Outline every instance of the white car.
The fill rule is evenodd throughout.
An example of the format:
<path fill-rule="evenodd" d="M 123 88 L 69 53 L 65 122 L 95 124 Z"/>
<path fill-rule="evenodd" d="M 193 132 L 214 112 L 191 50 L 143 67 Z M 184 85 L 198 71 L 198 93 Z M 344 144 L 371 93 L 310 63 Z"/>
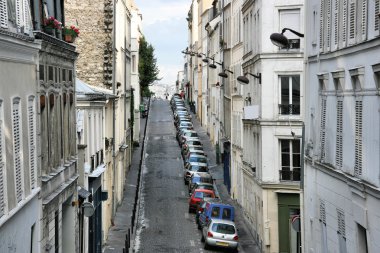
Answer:
<path fill-rule="evenodd" d="M 234 222 L 233 221 L 218 219 L 211 219 L 207 224 L 207 225 L 202 228 L 202 242 L 204 242 L 204 249 L 208 249 L 210 245 L 211 246 L 227 248 L 232 248 L 236 253 L 238 250 L 238 239 L 237 230 Z"/>

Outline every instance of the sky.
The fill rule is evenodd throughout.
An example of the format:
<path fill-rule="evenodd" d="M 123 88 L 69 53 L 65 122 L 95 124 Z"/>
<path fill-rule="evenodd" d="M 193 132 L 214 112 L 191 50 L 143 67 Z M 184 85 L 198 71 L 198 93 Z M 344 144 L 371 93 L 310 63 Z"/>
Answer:
<path fill-rule="evenodd" d="M 183 70 L 184 61 L 183 54 L 180 52 L 185 49 L 187 45 L 188 38 L 186 17 L 191 5 L 191 0 L 134 0 L 141 13 L 143 18 L 142 23 L 142 31 L 148 43 L 152 44 L 155 50 L 155 55 L 157 59 L 157 64 L 160 71 L 159 77 L 163 78 L 157 83 L 165 85 L 175 85 L 178 71 Z"/>

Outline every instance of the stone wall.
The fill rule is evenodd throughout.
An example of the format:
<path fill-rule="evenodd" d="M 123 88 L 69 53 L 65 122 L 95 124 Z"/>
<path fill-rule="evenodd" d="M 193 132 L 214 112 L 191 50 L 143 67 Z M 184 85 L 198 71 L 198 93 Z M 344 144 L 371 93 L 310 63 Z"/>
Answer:
<path fill-rule="evenodd" d="M 79 55 L 76 68 L 78 78 L 91 85 L 105 87 L 103 86 L 110 87 L 112 84 L 112 40 L 113 18 L 113 9 L 112 0 L 95 0 L 87 1 L 65 0 L 65 22 L 67 26 L 73 25 L 78 26 L 80 30 L 80 34 L 75 43 Z"/>

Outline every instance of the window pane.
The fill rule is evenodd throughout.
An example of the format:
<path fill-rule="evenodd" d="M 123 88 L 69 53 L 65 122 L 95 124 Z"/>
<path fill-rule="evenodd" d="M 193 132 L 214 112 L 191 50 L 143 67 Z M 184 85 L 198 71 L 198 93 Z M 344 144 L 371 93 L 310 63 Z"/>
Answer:
<path fill-rule="evenodd" d="M 222 215 L 222 219 L 230 219 L 231 217 L 231 209 L 227 208 L 224 208 L 223 211 Z"/>
<path fill-rule="evenodd" d="M 281 104 L 289 104 L 289 77 L 285 76 L 282 76 L 281 79 Z"/>
<path fill-rule="evenodd" d="M 220 209 L 220 207 L 214 207 L 212 208 L 211 217 L 219 217 Z"/>
<path fill-rule="evenodd" d="M 281 165 L 284 166 L 290 166 L 290 163 L 289 154 L 282 154 L 281 159 L 282 157 Z"/>
<path fill-rule="evenodd" d="M 300 104 L 300 76 L 292 76 L 292 104 L 296 105 Z"/>
<path fill-rule="evenodd" d="M 300 141 L 298 138 L 297 140 L 293 140 L 293 148 L 292 146 L 293 150 L 293 153 L 298 153 L 299 155 L 300 151 Z"/>
<path fill-rule="evenodd" d="M 293 167 L 300 167 L 300 158 L 301 158 L 300 154 L 293 154 Z"/>
<path fill-rule="evenodd" d="M 290 140 L 281 140 L 281 152 L 284 153 L 288 153 L 290 152 L 289 141 Z"/>

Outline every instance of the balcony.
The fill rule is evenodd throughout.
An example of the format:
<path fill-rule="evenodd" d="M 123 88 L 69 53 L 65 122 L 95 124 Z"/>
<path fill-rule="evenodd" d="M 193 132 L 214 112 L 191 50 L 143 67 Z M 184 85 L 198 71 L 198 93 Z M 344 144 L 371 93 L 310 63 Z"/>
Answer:
<path fill-rule="evenodd" d="M 279 173 L 280 181 L 300 181 L 301 177 L 300 169 L 299 168 L 297 169 L 292 170 L 294 171 L 286 170 L 280 170 Z"/>
<path fill-rule="evenodd" d="M 300 104 L 279 104 L 279 114 L 282 115 L 300 115 Z"/>
<path fill-rule="evenodd" d="M 250 105 L 248 106 L 244 106 L 243 111 L 243 119 L 250 119 L 250 120 L 254 119 L 258 119 L 260 115 L 259 105 Z"/>

